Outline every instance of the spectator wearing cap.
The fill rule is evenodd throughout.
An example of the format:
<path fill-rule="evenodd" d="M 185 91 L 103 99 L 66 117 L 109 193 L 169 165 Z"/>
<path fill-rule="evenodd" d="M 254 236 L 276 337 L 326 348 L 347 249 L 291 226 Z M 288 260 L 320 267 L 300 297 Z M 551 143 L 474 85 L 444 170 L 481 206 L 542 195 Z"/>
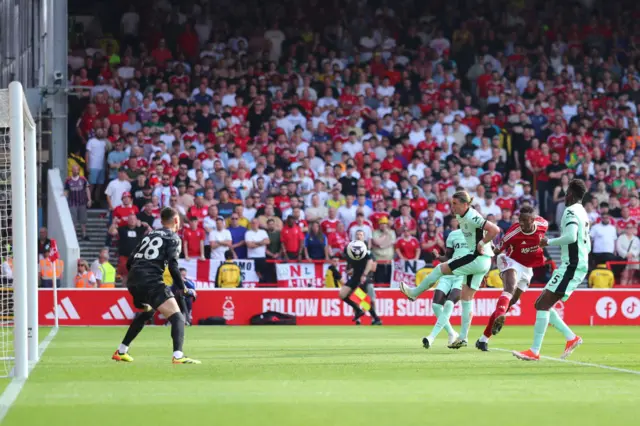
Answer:
<path fill-rule="evenodd" d="M 385 283 L 390 281 L 391 275 L 391 261 L 393 260 L 395 252 L 396 236 L 395 232 L 389 226 L 389 219 L 383 215 L 378 221 L 378 228 L 373 233 L 371 241 L 372 256 L 377 263 L 374 279 L 376 283 Z"/>
<path fill-rule="evenodd" d="M 198 221 L 199 227 L 202 228 L 202 224 L 204 219 L 208 214 L 208 207 L 204 201 L 204 195 L 205 191 L 202 189 L 196 191 L 195 204 L 189 208 L 186 215 L 188 219 L 194 218 L 195 217 Z M 177 195 L 172 197 L 178 202 L 179 199 Z"/>
<path fill-rule="evenodd" d="M 133 205 L 133 200 L 131 192 L 123 192 L 121 200 L 121 204 L 113 210 L 113 218 L 112 225 L 117 225 L 115 226 L 122 227 L 127 226 L 127 222 L 130 215 L 136 215 L 140 212 L 137 206 Z"/>
<path fill-rule="evenodd" d="M 226 252 L 232 248 L 232 237 L 230 231 L 225 228 L 225 222 L 224 217 L 218 216 L 216 219 L 216 227 L 209 234 L 209 243 L 211 248 L 211 252 L 210 256 L 212 260 L 224 260 L 225 251 Z"/>
<path fill-rule="evenodd" d="M 107 155 L 107 162 L 109 167 L 109 171 L 108 175 L 109 181 L 117 178 L 118 172 L 120 168 L 125 166 L 128 161 L 129 157 L 129 153 L 124 150 L 123 140 L 121 139 L 116 140 L 114 146 L 116 147 Z"/>
<path fill-rule="evenodd" d="M 151 229 L 148 223 L 140 221 L 133 213 L 120 222 L 124 222 L 124 226 L 119 226 L 113 223 L 108 231 L 111 237 L 118 237 L 118 254 L 119 258 L 118 262 L 117 273 L 121 276 L 123 285 L 125 287 L 128 274 L 127 263 L 128 259 L 142 239 Z"/>

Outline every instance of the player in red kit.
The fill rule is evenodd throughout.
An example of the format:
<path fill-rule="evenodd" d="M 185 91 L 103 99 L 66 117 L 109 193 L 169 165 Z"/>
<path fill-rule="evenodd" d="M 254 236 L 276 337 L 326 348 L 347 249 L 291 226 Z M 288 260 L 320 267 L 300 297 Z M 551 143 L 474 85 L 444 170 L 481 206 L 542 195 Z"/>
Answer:
<path fill-rule="evenodd" d="M 519 222 L 511 226 L 506 233 L 498 250 L 497 264 L 504 284 L 503 292 L 499 299 L 495 310 L 491 316 L 482 336 L 476 343 L 476 348 L 483 351 L 488 351 L 488 342 L 490 337 L 499 333 L 505 323 L 507 311 L 519 300 L 521 294 L 526 291 L 533 276 L 532 268 L 544 265 L 545 258 L 543 250 L 539 245 L 548 228 L 548 223 L 544 218 L 535 215 L 532 207 L 525 206 L 521 208 Z"/>

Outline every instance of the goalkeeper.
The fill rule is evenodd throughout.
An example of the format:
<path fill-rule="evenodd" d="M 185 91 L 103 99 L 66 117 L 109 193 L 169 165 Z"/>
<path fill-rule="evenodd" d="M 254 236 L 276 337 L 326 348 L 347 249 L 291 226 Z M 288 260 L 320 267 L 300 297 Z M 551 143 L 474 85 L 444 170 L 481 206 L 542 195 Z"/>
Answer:
<path fill-rule="evenodd" d="M 172 292 L 178 301 L 182 312 L 185 317 L 185 321 L 186 325 L 192 325 L 192 307 L 197 297 L 197 295 L 193 281 L 187 279 L 187 272 L 185 268 L 180 268 L 180 272 L 182 276 L 185 287 L 184 297 L 183 299 L 184 303 L 180 302 L 178 288 L 173 284 L 173 280 L 167 268 L 165 270 L 163 278 L 165 285 L 170 286 Z"/>

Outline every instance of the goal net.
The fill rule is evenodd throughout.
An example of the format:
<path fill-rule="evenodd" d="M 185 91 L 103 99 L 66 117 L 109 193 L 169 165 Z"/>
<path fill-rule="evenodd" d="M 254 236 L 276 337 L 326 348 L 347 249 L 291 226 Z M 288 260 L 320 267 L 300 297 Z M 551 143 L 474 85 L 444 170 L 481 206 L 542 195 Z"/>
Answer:
<path fill-rule="evenodd" d="M 26 378 L 28 374 L 28 362 L 38 358 L 37 343 L 38 336 L 37 321 L 37 273 L 38 269 L 37 246 L 37 208 L 36 127 L 28 107 L 21 84 L 13 81 L 7 89 L 0 89 L 0 376 L 4 377 L 11 376 L 19 378 Z"/>

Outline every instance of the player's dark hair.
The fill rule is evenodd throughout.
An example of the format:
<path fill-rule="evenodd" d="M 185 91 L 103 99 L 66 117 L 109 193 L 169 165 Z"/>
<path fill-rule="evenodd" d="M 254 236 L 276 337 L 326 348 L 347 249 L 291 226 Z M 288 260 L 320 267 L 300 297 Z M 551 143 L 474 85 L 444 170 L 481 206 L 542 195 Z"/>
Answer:
<path fill-rule="evenodd" d="M 579 179 L 574 179 L 570 181 L 568 189 L 575 195 L 576 201 L 581 202 L 585 195 L 587 191 L 587 187 L 583 180 Z"/>
<path fill-rule="evenodd" d="M 530 206 L 529 205 L 525 205 L 520 208 L 520 215 L 527 214 L 532 214 L 534 213 L 534 209 Z"/>
<path fill-rule="evenodd" d="M 233 259 L 233 252 L 231 250 L 227 250 L 224 254 L 224 256 L 226 260 L 230 260 Z"/>
<path fill-rule="evenodd" d="M 177 217 L 178 216 L 178 212 L 174 209 L 170 207 L 166 207 L 162 209 L 160 216 L 162 224 L 166 225 L 168 224 L 172 224 L 176 216 Z"/>

